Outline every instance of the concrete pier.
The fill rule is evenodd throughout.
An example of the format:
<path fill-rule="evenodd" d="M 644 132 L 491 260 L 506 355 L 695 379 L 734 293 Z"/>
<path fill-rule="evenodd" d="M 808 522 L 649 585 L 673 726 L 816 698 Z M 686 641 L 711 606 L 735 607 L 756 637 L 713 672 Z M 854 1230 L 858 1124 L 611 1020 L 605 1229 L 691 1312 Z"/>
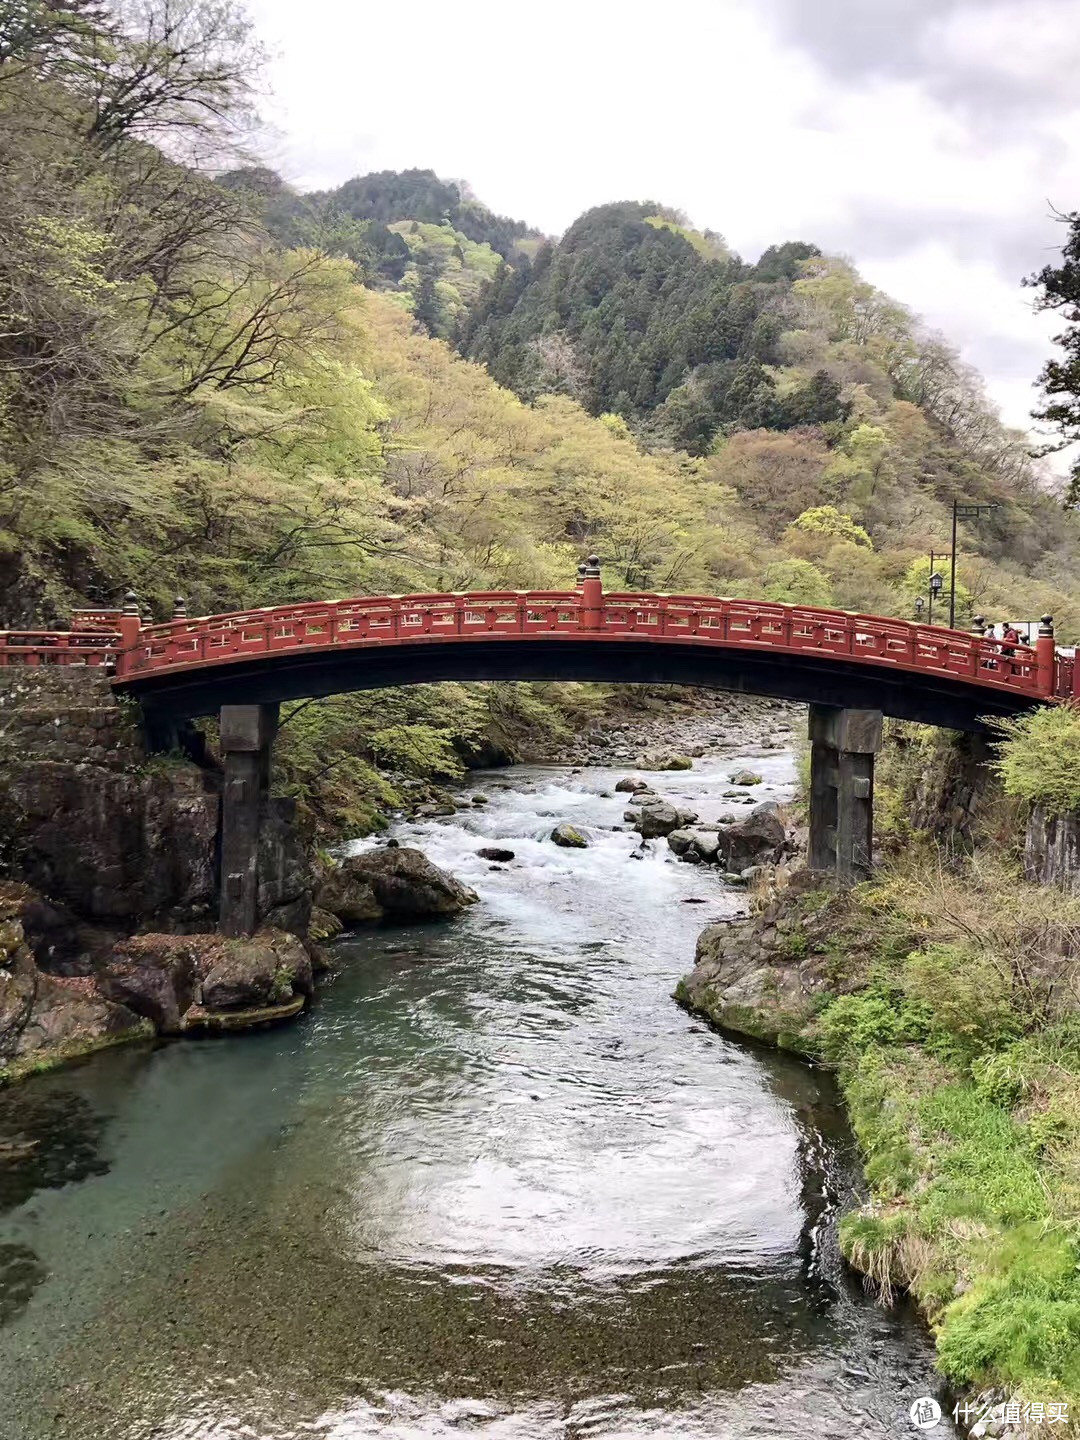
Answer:
<path fill-rule="evenodd" d="M 219 927 L 224 935 L 241 936 L 253 933 L 257 922 L 259 837 L 261 820 L 269 790 L 272 749 L 278 722 L 277 704 L 256 705 L 224 705 L 220 712 L 220 737 L 224 771 L 221 807 L 221 891 Z"/>
<path fill-rule="evenodd" d="M 882 741 L 883 716 L 880 710 L 850 709 L 812 703 L 809 718 L 809 736 L 811 743 L 810 829 L 808 863 L 812 870 L 833 873 L 841 882 L 854 883 L 868 875 L 872 867 L 874 762 Z"/>

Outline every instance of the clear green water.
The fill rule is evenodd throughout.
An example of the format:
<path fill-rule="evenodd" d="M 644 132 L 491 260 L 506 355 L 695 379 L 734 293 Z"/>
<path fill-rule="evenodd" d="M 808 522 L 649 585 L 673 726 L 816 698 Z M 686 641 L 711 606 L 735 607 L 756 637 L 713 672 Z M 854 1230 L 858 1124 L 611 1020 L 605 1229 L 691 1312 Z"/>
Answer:
<path fill-rule="evenodd" d="M 934 1392 L 930 1344 L 908 1313 L 884 1314 L 843 1274 L 834 1249 L 833 1219 L 857 1184 L 850 1140 L 827 1079 L 797 1062 L 731 1043 L 690 1019 L 669 1000 L 703 922 L 734 910 L 737 900 L 711 876 L 671 861 L 662 843 L 642 862 L 628 858 L 637 837 L 618 832 L 624 800 L 604 795 L 611 772 L 514 771 L 478 784 L 492 803 L 451 821 L 401 830 L 479 889 L 483 903 L 454 924 L 357 935 L 337 947 L 341 970 L 298 1025 L 260 1035 L 115 1052 L 0 1095 L 0 1437 L 4 1440 L 222 1440 L 243 1437 L 503 1437 L 880 1436 L 912 1433 L 906 1414 L 914 1396 Z M 713 814 L 732 764 L 709 763 L 661 784 Z M 585 826 L 594 842 L 588 851 L 560 851 L 543 838 L 559 818 Z M 790 756 L 762 760 L 769 794 L 784 794 L 792 781 Z M 515 864 L 495 872 L 474 853 L 485 841 L 515 848 Z"/>

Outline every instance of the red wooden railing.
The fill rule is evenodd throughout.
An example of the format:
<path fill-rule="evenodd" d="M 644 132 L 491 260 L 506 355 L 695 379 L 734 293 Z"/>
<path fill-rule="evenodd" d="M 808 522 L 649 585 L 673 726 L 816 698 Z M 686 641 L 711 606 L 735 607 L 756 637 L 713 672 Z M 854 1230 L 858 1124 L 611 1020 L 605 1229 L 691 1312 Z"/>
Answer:
<path fill-rule="evenodd" d="M 1040 696 L 1074 697 L 1073 658 L 1054 653 L 1052 634 L 1006 655 L 1000 642 L 965 632 L 849 612 L 712 597 L 601 592 L 598 580 L 587 579 L 581 590 L 412 595 L 297 604 L 143 626 L 135 610 L 83 612 L 67 632 L 0 631 L 0 666 L 80 665 L 112 667 L 117 682 L 226 665 L 258 656 L 318 650 L 492 639 L 640 640 L 815 655 L 921 674 L 956 677 L 989 690 Z"/>

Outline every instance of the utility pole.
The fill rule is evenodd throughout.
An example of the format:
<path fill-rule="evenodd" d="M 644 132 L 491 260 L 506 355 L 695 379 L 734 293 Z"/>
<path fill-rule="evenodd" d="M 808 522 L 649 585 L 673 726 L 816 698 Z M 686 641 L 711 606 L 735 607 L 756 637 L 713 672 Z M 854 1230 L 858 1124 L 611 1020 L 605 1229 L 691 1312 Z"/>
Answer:
<path fill-rule="evenodd" d="M 952 510 L 951 548 L 950 557 L 950 591 L 949 628 L 955 628 L 956 568 L 957 540 L 957 531 L 958 519 L 975 520 L 991 513 L 1000 508 L 998 503 L 979 504 L 973 503 L 964 503 L 954 500 Z"/>

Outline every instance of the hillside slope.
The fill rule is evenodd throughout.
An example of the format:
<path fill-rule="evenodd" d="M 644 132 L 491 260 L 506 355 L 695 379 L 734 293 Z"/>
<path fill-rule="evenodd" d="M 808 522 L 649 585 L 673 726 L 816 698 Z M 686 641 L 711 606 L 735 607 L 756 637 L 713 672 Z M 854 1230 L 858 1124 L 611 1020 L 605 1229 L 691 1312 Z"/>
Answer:
<path fill-rule="evenodd" d="M 654 204 L 608 206 L 584 216 L 558 245 L 527 251 L 539 239 L 423 171 L 350 181 L 325 206 L 295 197 L 271 171 L 232 172 L 218 184 L 148 142 L 189 121 L 161 109 L 155 86 L 130 98 L 131 63 L 122 34 L 84 47 L 89 21 L 53 11 L 8 64 L 0 103 L 0 503 L 0 624 L 56 624 L 76 605 L 114 604 L 130 585 L 159 619 L 182 593 L 193 613 L 348 593 L 569 584 L 581 553 L 596 548 L 610 586 L 722 593 L 909 615 L 946 543 L 953 497 L 996 502 L 995 517 L 962 534 L 959 623 L 980 609 L 994 620 L 1054 611 L 1065 639 L 1080 633 L 1080 588 L 1073 574 L 1077 522 L 1042 491 L 1021 439 L 1003 430 L 949 350 L 844 263 L 801 243 L 777 246 L 751 267 Z M 383 717 L 351 700 L 331 737 L 324 707 L 310 707 L 288 733 L 315 736 L 296 783 L 313 783 L 328 750 L 426 773 L 445 767 L 482 732 L 492 701 L 384 696 Z M 521 690 L 496 701 L 551 731 L 585 698 Z M 434 296 L 428 331 L 457 327 L 464 358 L 415 323 Z M 378 270 L 392 251 L 406 260 L 397 280 Z M 422 257 L 440 254 L 439 279 Z"/>

